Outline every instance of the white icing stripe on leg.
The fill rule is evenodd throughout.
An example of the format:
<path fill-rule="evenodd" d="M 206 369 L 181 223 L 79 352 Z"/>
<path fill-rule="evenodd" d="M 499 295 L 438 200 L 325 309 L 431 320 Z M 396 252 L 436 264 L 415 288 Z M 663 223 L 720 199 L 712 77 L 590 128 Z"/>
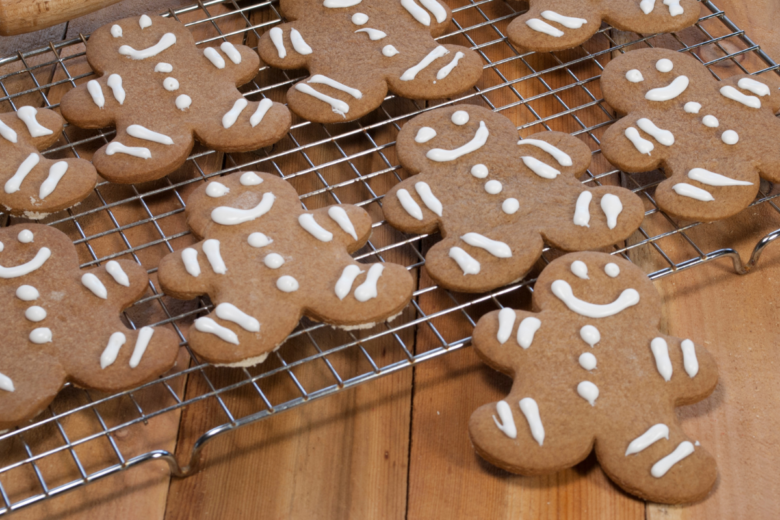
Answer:
<path fill-rule="evenodd" d="M 222 124 L 225 129 L 227 129 L 233 126 L 242 112 L 247 106 L 249 101 L 242 97 L 235 101 L 233 106 L 222 118 Z"/>
<path fill-rule="evenodd" d="M 261 123 L 266 114 L 271 108 L 273 106 L 273 102 L 267 98 L 260 101 L 256 110 L 250 118 L 250 125 L 254 128 L 260 123 Z"/>
<path fill-rule="evenodd" d="M 115 362 L 121 348 L 126 342 L 126 335 L 120 332 L 115 332 L 110 337 L 109 341 L 100 358 L 100 363 L 101 369 L 104 369 L 111 365 Z"/>
<path fill-rule="evenodd" d="M 437 23 L 443 23 L 446 19 L 447 13 L 444 7 L 436 0 L 420 0 L 420 3 L 432 13 L 436 19 Z"/>
<path fill-rule="evenodd" d="M 667 342 L 662 337 L 656 337 L 651 342 L 651 349 L 656 363 L 656 367 L 660 375 L 668 382 L 671 378 L 673 373 L 673 369 L 669 355 Z"/>
<path fill-rule="evenodd" d="M 216 323 L 213 319 L 206 317 L 202 317 L 194 320 L 194 326 L 197 331 L 215 335 L 224 341 L 232 344 L 239 345 L 239 341 L 237 335 L 231 330 Z"/>
<path fill-rule="evenodd" d="M 36 118 L 37 110 L 31 106 L 24 106 L 19 108 L 16 113 L 18 118 L 24 122 L 29 132 L 32 137 L 38 137 L 52 134 L 53 131 L 39 124 Z"/>
<path fill-rule="evenodd" d="M 671 188 L 679 195 L 701 201 L 706 202 L 715 200 L 711 193 L 705 190 L 686 183 L 678 183 Z"/>
<path fill-rule="evenodd" d="M 574 29 L 578 29 L 588 22 L 587 20 L 582 18 L 570 17 L 562 15 L 554 11 L 546 10 L 541 13 L 541 16 L 547 20 L 555 22 L 560 24 L 567 28 Z"/>
<path fill-rule="evenodd" d="M 539 446 L 543 446 L 543 442 L 545 437 L 545 431 L 540 416 L 538 405 L 534 399 L 526 397 L 519 401 L 519 405 L 528 423 L 533 438 L 538 442 Z"/>
<path fill-rule="evenodd" d="M 740 92 L 732 86 L 725 86 L 720 89 L 721 95 L 727 98 L 738 102 L 748 107 L 757 109 L 761 107 L 761 102 L 758 97 L 746 95 Z"/>
<path fill-rule="evenodd" d="M 116 74 L 111 74 L 107 80 L 107 86 L 112 89 L 112 93 L 114 97 L 121 106 L 126 98 L 126 93 L 122 85 L 122 79 L 120 75 Z"/>
<path fill-rule="evenodd" d="M 87 84 L 87 90 L 96 106 L 103 108 L 105 104 L 105 100 L 100 83 L 95 80 L 90 80 Z"/>
<path fill-rule="evenodd" d="M 165 145 L 173 145 L 174 143 L 172 138 L 163 134 L 149 130 L 141 125 L 134 124 L 127 127 L 127 133 L 131 136 L 140 139 Z"/>
<path fill-rule="evenodd" d="M 335 286 L 335 293 L 340 300 L 342 300 L 348 295 L 357 276 L 363 272 L 358 265 L 348 265 L 343 271 Z"/>
<path fill-rule="evenodd" d="M 7 376 L 1 373 L 0 374 L 0 389 L 9 392 L 14 392 L 15 388 L 12 380 Z"/>
<path fill-rule="evenodd" d="M 287 54 L 286 49 L 284 44 L 283 33 L 282 29 L 278 27 L 273 27 L 269 32 L 270 38 L 272 42 L 276 48 L 278 55 L 280 59 L 284 59 Z"/>
<path fill-rule="evenodd" d="M 570 156 L 558 148 L 543 140 L 531 139 L 525 139 L 518 141 L 517 145 L 531 145 L 541 149 L 552 156 L 560 165 L 565 167 L 572 166 L 573 162 Z"/>
<path fill-rule="evenodd" d="M 229 303 L 220 303 L 215 310 L 215 314 L 220 318 L 237 324 L 245 330 L 249 332 L 260 332 L 260 324 L 258 320 L 242 311 L 235 306 Z"/>
<path fill-rule="evenodd" d="M 59 182 L 69 168 L 68 163 L 64 161 L 58 161 L 51 166 L 46 180 L 41 185 L 39 191 L 39 198 L 43 200 L 55 190 Z"/>
<path fill-rule="evenodd" d="M 625 130 L 624 134 L 632 143 L 638 152 L 642 154 L 650 155 L 654 147 L 653 143 L 648 140 L 644 139 L 639 133 L 637 129 L 633 127 L 629 127 Z"/>
<path fill-rule="evenodd" d="M 541 326 L 541 322 L 538 318 L 532 317 L 526 317 L 521 322 L 518 328 L 517 337 L 517 342 L 523 349 L 527 349 L 532 345 L 535 334 Z"/>
<path fill-rule="evenodd" d="M 220 242 L 216 239 L 209 239 L 203 242 L 202 249 L 207 258 L 207 259 L 211 266 L 214 273 L 219 274 L 225 274 L 227 270 L 226 266 L 220 252 Z"/>
<path fill-rule="evenodd" d="M 399 201 L 406 212 L 412 217 L 418 220 L 423 220 L 423 215 L 422 210 L 406 189 L 399 189 L 396 193 Z"/>
<path fill-rule="evenodd" d="M 560 171 L 533 157 L 529 156 L 522 156 L 521 159 L 525 165 L 540 177 L 547 179 L 555 179 L 560 173 Z"/>
<path fill-rule="evenodd" d="M 408 81 L 413 80 L 420 71 L 424 69 L 437 59 L 449 53 L 449 52 L 444 46 L 438 46 L 433 50 L 416 65 L 408 69 L 401 75 L 400 79 L 403 81 Z"/>
<path fill-rule="evenodd" d="M 132 368 L 136 368 L 140 363 L 151 339 L 154 333 L 154 328 L 146 326 L 139 330 L 137 339 L 132 356 L 129 362 L 129 366 Z"/>
<path fill-rule="evenodd" d="M 462 52 L 458 51 L 455 56 L 450 63 L 441 68 L 437 73 L 437 80 L 441 80 L 447 77 L 450 73 L 457 65 L 460 60 L 466 56 Z"/>
<path fill-rule="evenodd" d="M 430 26 L 431 20 L 430 15 L 424 10 L 413 0 L 401 0 L 401 5 L 420 23 L 426 26 Z"/>
<path fill-rule="evenodd" d="M 483 121 L 480 121 L 479 127 L 472 140 L 458 148 L 451 150 L 436 148 L 429 150 L 426 154 L 427 158 L 436 162 L 446 162 L 453 161 L 469 153 L 476 151 L 486 144 L 489 134 L 489 130 Z"/>
<path fill-rule="evenodd" d="M 313 52 L 312 48 L 306 43 L 299 31 L 294 28 L 292 28 L 290 33 L 290 37 L 294 50 L 298 53 L 302 55 L 308 55 Z"/>
<path fill-rule="evenodd" d="M 38 163 L 40 159 L 39 153 L 31 153 L 21 164 L 13 176 L 5 183 L 4 188 L 5 192 L 9 194 L 14 193 L 20 190 L 20 187 L 25 178 Z"/>
<path fill-rule="evenodd" d="M 463 272 L 464 276 L 471 274 L 475 275 L 480 272 L 481 266 L 479 262 L 468 254 L 466 251 L 459 247 L 455 246 L 455 247 L 450 248 L 448 256 L 456 262 Z"/>
<path fill-rule="evenodd" d="M 81 277 L 81 281 L 84 286 L 96 296 L 102 299 L 107 299 L 107 290 L 103 284 L 97 276 L 92 273 L 86 273 Z"/>
<path fill-rule="evenodd" d="M 314 219 L 314 215 L 307 213 L 299 215 L 298 219 L 299 225 L 317 239 L 323 242 L 330 242 L 333 238 L 333 234 L 325 229 Z"/>
<path fill-rule="evenodd" d="M 333 206 L 328 209 L 328 216 L 337 223 L 344 232 L 348 234 L 356 241 L 358 240 L 354 226 L 345 210 L 338 206 Z"/>
<path fill-rule="evenodd" d="M 494 422 L 498 429 L 504 433 L 508 437 L 515 440 L 517 436 L 517 431 L 510 405 L 504 401 L 500 401 L 496 403 L 496 410 L 500 418 L 500 422 L 496 418 L 494 414 L 492 417 Z"/>
<path fill-rule="evenodd" d="M 129 147 L 116 141 L 112 141 L 108 145 L 105 150 L 106 155 L 112 156 L 116 153 L 120 153 L 144 159 L 150 159 L 152 155 L 149 149 L 144 147 Z"/>
<path fill-rule="evenodd" d="M 203 52 L 204 56 L 218 69 L 224 69 L 226 64 L 222 57 L 215 48 L 211 47 L 206 47 Z"/>
<path fill-rule="evenodd" d="M 297 83 L 294 88 L 298 91 L 316 98 L 328 104 L 332 107 L 333 112 L 343 116 L 348 113 L 350 108 L 348 104 L 345 102 L 319 92 L 310 86 L 304 83 Z"/>
<path fill-rule="evenodd" d="M 589 211 L 589 205 L 592 199 L 592 194 L 588 191 L 583 191 L 578 197 L 575 208 L 575 212 L 573 218 L 573 223 L 578 226 L 589 227 L 590 214 Z"/>
<path fill-rule="evenodd" d="M 513 309 L 506 307 L 499 311 L 498 318 L 499 327 L 497 333 L 497 340 L 502 344 L 506 343 L 511 335 L 516 318 L 516 314 Z"/>
<path fill-rule="evenodd" d="M 641 452 L 656 442 L 663 438 L 669 439 L 669 429 L 667 425 L 660 423 L 651 427 L 643 434 L 632 441 L 629 445 L 625 453 L 625 456 Z"/>
<path fill-rule="evenodd" d="M 200 276 L 201 271 L 197 257 L 198 254 L 196 249 L 191 248 L 187 248 L 182 251 L 181 256 L 185 269 L 191 276 L 196 277 Z"/>
<path fill-rule="evenodd" d="M 420 181 L 415 184 L 415 189 L 426 207 L 440 217 L 442 216 L 443 206 L 441 202 L 432 192 L 431 188 L 427 183 Z"/>
<path fill-rule="evenodd" d="M 554 37 L 560 37 L 564 35 L 564 32 L 551 25 L 544 21 L 537 18 L 531 18 L 525 22 L 528 27 L 537 32 L 545 34 Z"/>
<path fill-rule="evenodd" d="M 505 243 L 487 238 L 481 234 L 470 232 L 460 237 L 464 242 L 474 247 L 482 248 L 487 251 L 492 255 L 498 258 L 508 258 L 512 257 L 512 252 L 510 247 Z"/>
<path fill-rule="evenodd" d="M 106 263 L 106 270 L 116 283 L 123 286 L 128 287 L 130 286 L 129 278 L 120 265 L 117 261 L 112 260 Z"/>
<path fill-rule="evenodd" d="M 365 302 L 378 296 L 377 283 L 382 274 L 384 269 L 384 265 L 380 263 L 376 263 L 371 266 L 363 283 L 354 290 L 354 295 L 357 300 L 361 302 Z"/>
<path fill-rule="evenodd" d="M 609 229 L 614 229 L 617 224 L 617 219 L 623 209 L 622 203 L 618 197 L 612 194 L 605 194 L 602 198 L 600 204 L 601 208 L 607 219 L 607 224 Z"/>
<path fill-rule="evenodd" d="M 690 455 L 694 452 L 694 447 L 692 443 L 688 441 L 682 441 L 674 451 L 654 464 L 651 469 L 652 476 L 656 478 L 662 478 L 674 465 Z"/>
<path fill-rule="evenodd" d="M 357 99 L 362 99 L 362 93 L 360 90 L 350 87 L 328 77 L 320 74 L 316 74 L 306 81 L 308 83 L 323 84 L 346 93 Z"/>
<path fill-rule="evenodd" d="M 694 343 L 690 339 L 686 339 L 681 342 L 681 349 L 683 353 L 683 360 L 684 368 L 689 377 L 693 378 L 697 375 L 699 368 L 698 360 L 696 355 Z"/>
<path fill-rule="evenodd" d="M 12 143 L 17 143 L 17 133 L 6 124 L 0 120 L 0 135 L 7 140 Z"/>

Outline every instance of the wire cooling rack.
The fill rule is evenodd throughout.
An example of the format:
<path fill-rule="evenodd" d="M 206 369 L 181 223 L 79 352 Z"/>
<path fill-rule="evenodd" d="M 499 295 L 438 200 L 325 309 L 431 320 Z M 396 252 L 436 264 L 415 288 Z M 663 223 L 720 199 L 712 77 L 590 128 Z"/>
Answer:
<path fill-rule="evenodd" d="M 583 182 L 590 184 L 621 184 L 642 196 L 648 210 L 641 230 L 612 252 L 653 266 L 648 276 L 657 278 L 722 257 L 731 257 L 735 270 L 742 275 L 754 265 L 765 246 L 780 235 L 780 230 L 769 233 L 756 245 L 749 263 L 743 263 L 734 248 L 708 250 L 693 235 L 698 223 L 682 223 L 659 212 L 652 194 L 662 175 L 626 175 L 610 166 L 600 155 L 599 138 L 615 117 L 601 99 L 597 78 L 611 56 L 639 46 L 665 46 L 693 54 L 718 77 L 728 68 L 754 74 L 775 70 L 778 66 L 710 1 L 701 2 L 710 12 L 693 28 L 675 35 L 656 36 L 621 33 L 605 26 L 585 45 L 567 52 L 539 55 L 518 50 L 505 39 L 505 28 L 521 7 L 512 1 L 453 0 L 454 30 L 439 40 L 473 47 L 484 59 L 484 77 L 478 86 L 456 100 L 422 103 L 389 96 L 379 110 L 355 123 L 325 126 L 295 119 L 290 135 L 273 147 L 246 154 L 227 154 L 196 148 L 182 169 L 160 181 L 131 187 L 99 183 L 93 196 L 75 208 L 51 216 L 45 221 L 72 236 L 84 268 L 122 257 L 135 260 L 149 271 L 151 279 L 146 295 L 124 314 L 130 326 L 163 325 L 174 327 L 184 348 L 175 372 L 136 389 L 115 395 L 102 395 L 68 386 L 36 422 L 0 435 L 0 516 L 150 460 L 166 460 L 174 476 L 187 476 L 199 468 L 201 450 L 208 441 L 225 432 L 462 348 L 471 340 L 439 326 L 440 320 L 454 317 L 472 326 L 481 314 L 514 297 L 526 298 L 532 290 L 533 277 L 485 295 L 460 295 L 436 287 L 424 273 L 424 252 L 437 238 L 403 234 L 390 228 L 381 218 L 382 195 L 405 176 L 395 156 L 394 140 L 405 120 L 443 103 L 462 102 L 484 105 L 513 118 L 523 136 L 546 129 L 564 131 L 579 137 L 593 149 L 593 163 Z M 201 362 L 187 347 L 184 333 L 193 320 L 211 309 L 208 299 L 181 303 L 162 294 L 155 279 L 159 258 L 192 242 L 183 214 L 188 193 L 209 178 L 245 169 L 273 172 L 293 183 L 308 209 L 341 202 L 362 205 L 374 218 L 373 238 L 355 258 L 392 261 L 406 265 L 419 280 L 414 300 L 399 318 L 365 331 L 340 331 L 304 319 L 282 348 L 259 367 L 244 369 L 217 368 Z M 63 94 L 92 75 L 84 56 L 85 35 L 0 60 L 1 111 L 10 111 L 24 105 L 56 107 Z M 201 46 L 227 39 L 255 47 L 259 35 L 282 20 L 273 2 L 225 2 L 213 0 L 166 13 L 188 24 Z M 112 136 L 113 131 L 84 131 L 68 126 L 48 157 L 89 157 Z M 247 98 L 283 101 L 286 90 L 303 75 L 262 68 L 257 78 L 243 89 Z M 184 411 L 206 419 L 182 425 L 176 452 L 162 439 L 157 443 L 154 432 L 165 427 L 174 440 Z M 763 182 L 754 205 L 780 217 L 771 186 Z M 148 441 L 138 448 L 121 441 L 131 428 L 141 428 Z M 6 226 L 22 220 L 0 214 Z M 546 249 L 542 264 L 557 254 Z M 434 341 L 418 342 L 421 333 Z"/>

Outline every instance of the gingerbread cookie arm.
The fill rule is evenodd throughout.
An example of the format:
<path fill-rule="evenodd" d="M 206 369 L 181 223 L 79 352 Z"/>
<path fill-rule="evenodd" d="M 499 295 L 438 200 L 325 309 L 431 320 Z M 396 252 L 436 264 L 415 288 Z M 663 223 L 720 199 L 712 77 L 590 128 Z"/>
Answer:
<path fill-rule="evenodd" d="M 68 122 L 81 128 L 92 129 L 103 128 L 113 125 L 121 106 L 115 95 L 111 95 L 113 91 L 108 85 L 109 76 L 102 76 L 81 84 L 66 93 L 61 102 L 60 109 L 63 116 Z M 90 88 L 99 93 L 98 99 L 102 99 L 103 106 L 101 108 L 95 101 L 95 97 L 90 92 Z"/>
<path fill-rule="evenodd" d="M 675 397 L 674 406 L 682 406 L 701 401 L 713 392 L 718 382 L 717 365 L 711 354 L 705 348 L 695 345 L 691 340 L 658 334 L 647 348 L 654 353 L 647 358 L 655 366 L 658 381 L 671 389 Z M 668 353 L 669 364 L 665 364 L 665 357 Z M 654 354 L 660 347 L 662 354 Z"/>
<path fill-rule="evenodd" d="M 486 364 L 510 377 L 515 377 L 519 361 L 527 350 L 532 345 L 537 332 L 547 320 L 544 312 L 534 313 L 506 308 L 499 311 L 490 312 L 478 321 L 473 333 L 472 342 L 476 353 Z"/>
<path fill-rule="evenodd" d="M 385 217 L 392 226 L 410 233 L 431 233 L 439 229 L 442 223 L 441 217 L 424 202 L 416 188 L 420 182 L 430 187 L 433 175 L 420 174 L 405 180 L 392 188 L 384 197 L 382 209 Z M 434 210 L 443 212 L 444 210 L 434 205 Z"/>
<path fill-rule="evenodd" d="M 189 300 L 208 293 L 216 286 L 227 270 L 223 268 L 224 260 L 220 265 L 221 255 L 221 245 L 219 240 L 214 239 L 199 242 L 180 251 L 176 251 L 166 256 L 161 260 L 158 270 L 158 279 L 164 292 L 168 295 L 181 300 Z M 209 254 L 204 253 L 204 245 L 208 241 L 206 248 Z"/>
<path fill-rule="evenodd" d="M 297 50 L 303 50 L 300 46 L 296 47 L 291 40 L 291 31 L 296 28 L 296 24 L 292 23 L 285 23 L 272 28 L 264 33 L 260 38 L 258 44 L 258 52 L 262 61 L 273 67 L 285 70 L 308 68 L 309 61 L 313 53 L 303 54 Z"/>
<path fill-rule="evenodd" d="M 307 212 L 313 215 L 314 219 L 320 226 L 333 235 L 333 240 L 347 248 L 347 253 L 352 253 L 363 247 L 371 236 L 372 228 L 372 221 L 370 215 L 362 208 L 347 204 L 340 204 Z"/>
<path fill-rule="evenodd" d="M 249 148 L 253 149 L 268 146 L 280 140 L 289 130 L 291 123 L 291 114 L 284 105 L 265 99 L 259 102 L 252 101 L 248 102 L 242 96 L 236 96 L 235 100 L 222 103 L 222 119 L 204 119 L 198 122 L 195 128 L 197 139 L 207 146 L 228 153 L 245 151 Z"/>

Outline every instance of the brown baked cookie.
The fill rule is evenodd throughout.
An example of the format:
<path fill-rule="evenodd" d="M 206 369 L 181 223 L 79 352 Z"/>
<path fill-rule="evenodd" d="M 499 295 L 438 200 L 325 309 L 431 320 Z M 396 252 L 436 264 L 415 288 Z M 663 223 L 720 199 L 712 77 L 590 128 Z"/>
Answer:
<path fill-rule="evenodd" d="M 192 149 L 195 138 L 207 147 L 224 152 L 245 152 L 273 144 L 287 134 L 292 118 L 286 107 L 266 99 L 259 102 L 247 101 L 236 88 L 251 81 L 259 70 L 259 60 L 256 53 L 248 47 L 224 42 L 218 47 L 197 48 L 191 33 L 175 19 L 145 16 L 124 19 L 96 30 L 87 43 L 87 60 L 99 78 L 81 85 L 66 94 L 61 103 L 62 114 L 70 122 L 82 128 L 101 128 L 113 125 L 118 129 L 114 139 L 95 153 L 93 163 L 103 177 L 115 183 L 138 183 L 160 178 L 181 166 Z"/>
<path fill-rule="evenodd" d="M 661 210 L 684 219 L 711 221 L 732 216 L 748 206 L 755 198 L 762 177 L 773 183 L 780 182 L 780 123 L 774 115 L 780 108 L 780 80 L 772 73 L 760 76 L 738 75 L 720 82 L 692 56 L 664 49 L 645 49 L 627 53 L 610 62 L 602 74 L 601 85 L 605 99 L 623 118 L 608 129 L 602 141 L 602 153 L 613 164 L 627 172 L 642 172 L 661 168 L 669 179 L 659 184 L 655 191 L 655 199 Z"/>
<path fill-rule="evenodd" d="M 148 276 L 141 266 L 128 260 L 108 261 L 102 267 L 80 270 L 75 246 L 66 235 L 52 227 L 35 224 L 25 224 L 0 229 L 0 286 L 6 306 L 0 327 L 3 339 L 0 350 L 0 430 L 24 423 L 44 410 L 67 381 L 83 388 L 111 392 L 129 389 L 156 378 L 173 366 L 178 352 L 178 339 L 172 331 L 162 328 L 143 327 L 139 330 L 131 330 L 120 320 L 120 312 L 139 298 L 148 286 Z"/>
<path fill-rule="evenodd" d="M 189 345 L 198 355 L 211 363 L 234 366 L 251 366 L 263 362 L 270 352 L 276 349 L 294 329 L 303 315 L 342 328 L 365 328 L 396 316 L 411 300 L 415 281 L 403 266 L 386 263 L 360 264 L 348 255 L 363 246 L 371 235 L 371 218 L 363 209 L 350 205 L 336 205 L 304 212 L 295 189 L 282 179 L 266 173 L 238 172 L 212 181 L 194 190 L 187 203 L 186 220 L 196 236 L 205 240 L 164 257 L 159 268 L 159 280 L 165 293 L 179 299 L 192 299 L 208 293 L 216 308 L 211 315 L 197 319 L 188 334 Z"/>
<path fill-rule="evenodd" d="M 472 339 L 477 353 L 487 364 L 515 379 L 511 391 L 504 400 L 479 407 L 469 419 L 469 434 L 479 456 L 510 472 L 528 475 L 547 474 L 576 465 L 594 450 L 604 472 L 625 491 L 652 502 L 681 503 L 699 500 L 708 494 L 717 477 L 716 461 L 695 441 L 686 437 L 673 408 L 697 402 L 710 395 L 718 382 L 715 359 L 700 345 L 658 332 L 662 301 L 650 280 L 634 264 L 616 256 L 590 252 L 569 254 L 549 263 L 536 282 L 533 295 L 534 313 L 505 308 L 488 314 L 479 320 Z"/>
<path fill-rule="evenodd" d="M 54 212 L 73 206 L 87 197 L 92 191 L 97 181 L 97 175 L 94 167 L 89 161 L 78 159 L 50 160 L 37 153 L 51 147 L 60 137 L 65 122 L 55 111 L 24 105 L 15 112 L 0 114 L 0 155 L 2 159 L 0 166 L 0 180 L 4 188 L 0 195 L 0 203 L 6 212 L 32 219 L 41 219 Z"/>
<path fill-rule="evenodd" d="M 507 29 L 507 35 L 510 41 L 524 49 L 536 51 L 556 51 L 575 47 L 587 41 L 600 29 L 603 21 L 620 30 L 646 34 L 663 33 L 679 31 L 695 24 L 699 20 L 700 8 L 698 0 L 530 0 L 530 7 L 528 11 L 511 22 Z"/>
<path fill-rule="evenodd" d="M 571 135 L 555 132 L 541 132 L 519 141 L 517 130 L 508 118 L 484 108 L 468 105 L 460 105 L 427 112 L 406 123 L 399 134 L 396 145 L 401 164 L 414 176 L 395 186 L 384 198 L 383 211 L 389 223 L 402 231 L 412 233 L 430 233 L 440 230 L 444 239 L 429 250 L 426 256 L 426 267 L 431 277 L 442 286 L 463 292 L 481 292 L 493 289 L 522 278 L 540 257 L 545 242 L 565 251 L 593 249 L 607 246 L 629 237 L 641 224 L 644 214 L 641 199 L 628 190 L 612 186 L 586 188 L 576 179 L 590 166 L 591 152 L 585 144 Z"/>
<path fill-rule="evenodd" d="M 287 97 L 290 109 L 305 119 L 325 123 L 353 121 L 379 107 L 389 90 L 398 95 L 412 99 L 430 99 L 451 97 L 475 85 L 482 75 L 482 61 L 476 53 L 465 47 L 439 44 L 432 38 L 444 34 L 451 21 L 452 14 L 449 7 L 439 0 L 282 0 L 280 4 L 281 13 L 289 22 L 271 29 L 260 37 L 258 50 L 264 62 L 272 66 L 283 69 L 308 69 L 312 76 L 290 88 Z"/>

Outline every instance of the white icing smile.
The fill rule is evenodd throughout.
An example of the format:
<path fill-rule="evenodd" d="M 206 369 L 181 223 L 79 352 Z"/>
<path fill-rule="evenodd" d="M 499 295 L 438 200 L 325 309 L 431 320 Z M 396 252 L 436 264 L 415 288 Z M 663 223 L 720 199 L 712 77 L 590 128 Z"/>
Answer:
<path fill-rule="evenodd" d="M 23 264 L 13 267 L 6 267 L 0 266 L 0 278 L 16 278 L 30 273 L 41 267 L 51 255 L 50 249 L 46 247 L 42 247 L 33 259 Z"/>
<path fill-rule="evenodd" d="M 564 280 L 557 280 L 552 283 L 551 289 L 554 295 L 560 299 L 570 310 L 580 315 L 592 318 L 602 318 L 612 316 L 618 314 L 626 309 L 639 303 L 640 297 L 639 293 L 634 289 L 630 288 L 623 291 L 619 297 L 613 302 L 605 305 L 595 304 L 581 300 L 573 295 L 573 291 L 570 285 Z"/>
<path fill-rule="evenodd" d="M 135 60 L 142 60 L 154 56 L 167 49 L 176 43 L 176 36 L 172 33 L 166 33 L 161 38 L 159 42 L 155 45 L 142 50 L 137 50 L 127 45 L 124 45 L 120 47 L 118 52 L 123 55 L 128 56 Z"/>
<path fill-rule="evenodd" d="M 453 150 L 448 150 L 436 148 L 430 150 L 426 153 L 426 157 L 431 160 L 438 162 L 447 162 L 455 160 L 467 154 L 475 151 L 484 146 L 489 135 L 488 129 L 485 124 L 481 120 L 479 128 L 472 140 L 460 147 Z"/>

